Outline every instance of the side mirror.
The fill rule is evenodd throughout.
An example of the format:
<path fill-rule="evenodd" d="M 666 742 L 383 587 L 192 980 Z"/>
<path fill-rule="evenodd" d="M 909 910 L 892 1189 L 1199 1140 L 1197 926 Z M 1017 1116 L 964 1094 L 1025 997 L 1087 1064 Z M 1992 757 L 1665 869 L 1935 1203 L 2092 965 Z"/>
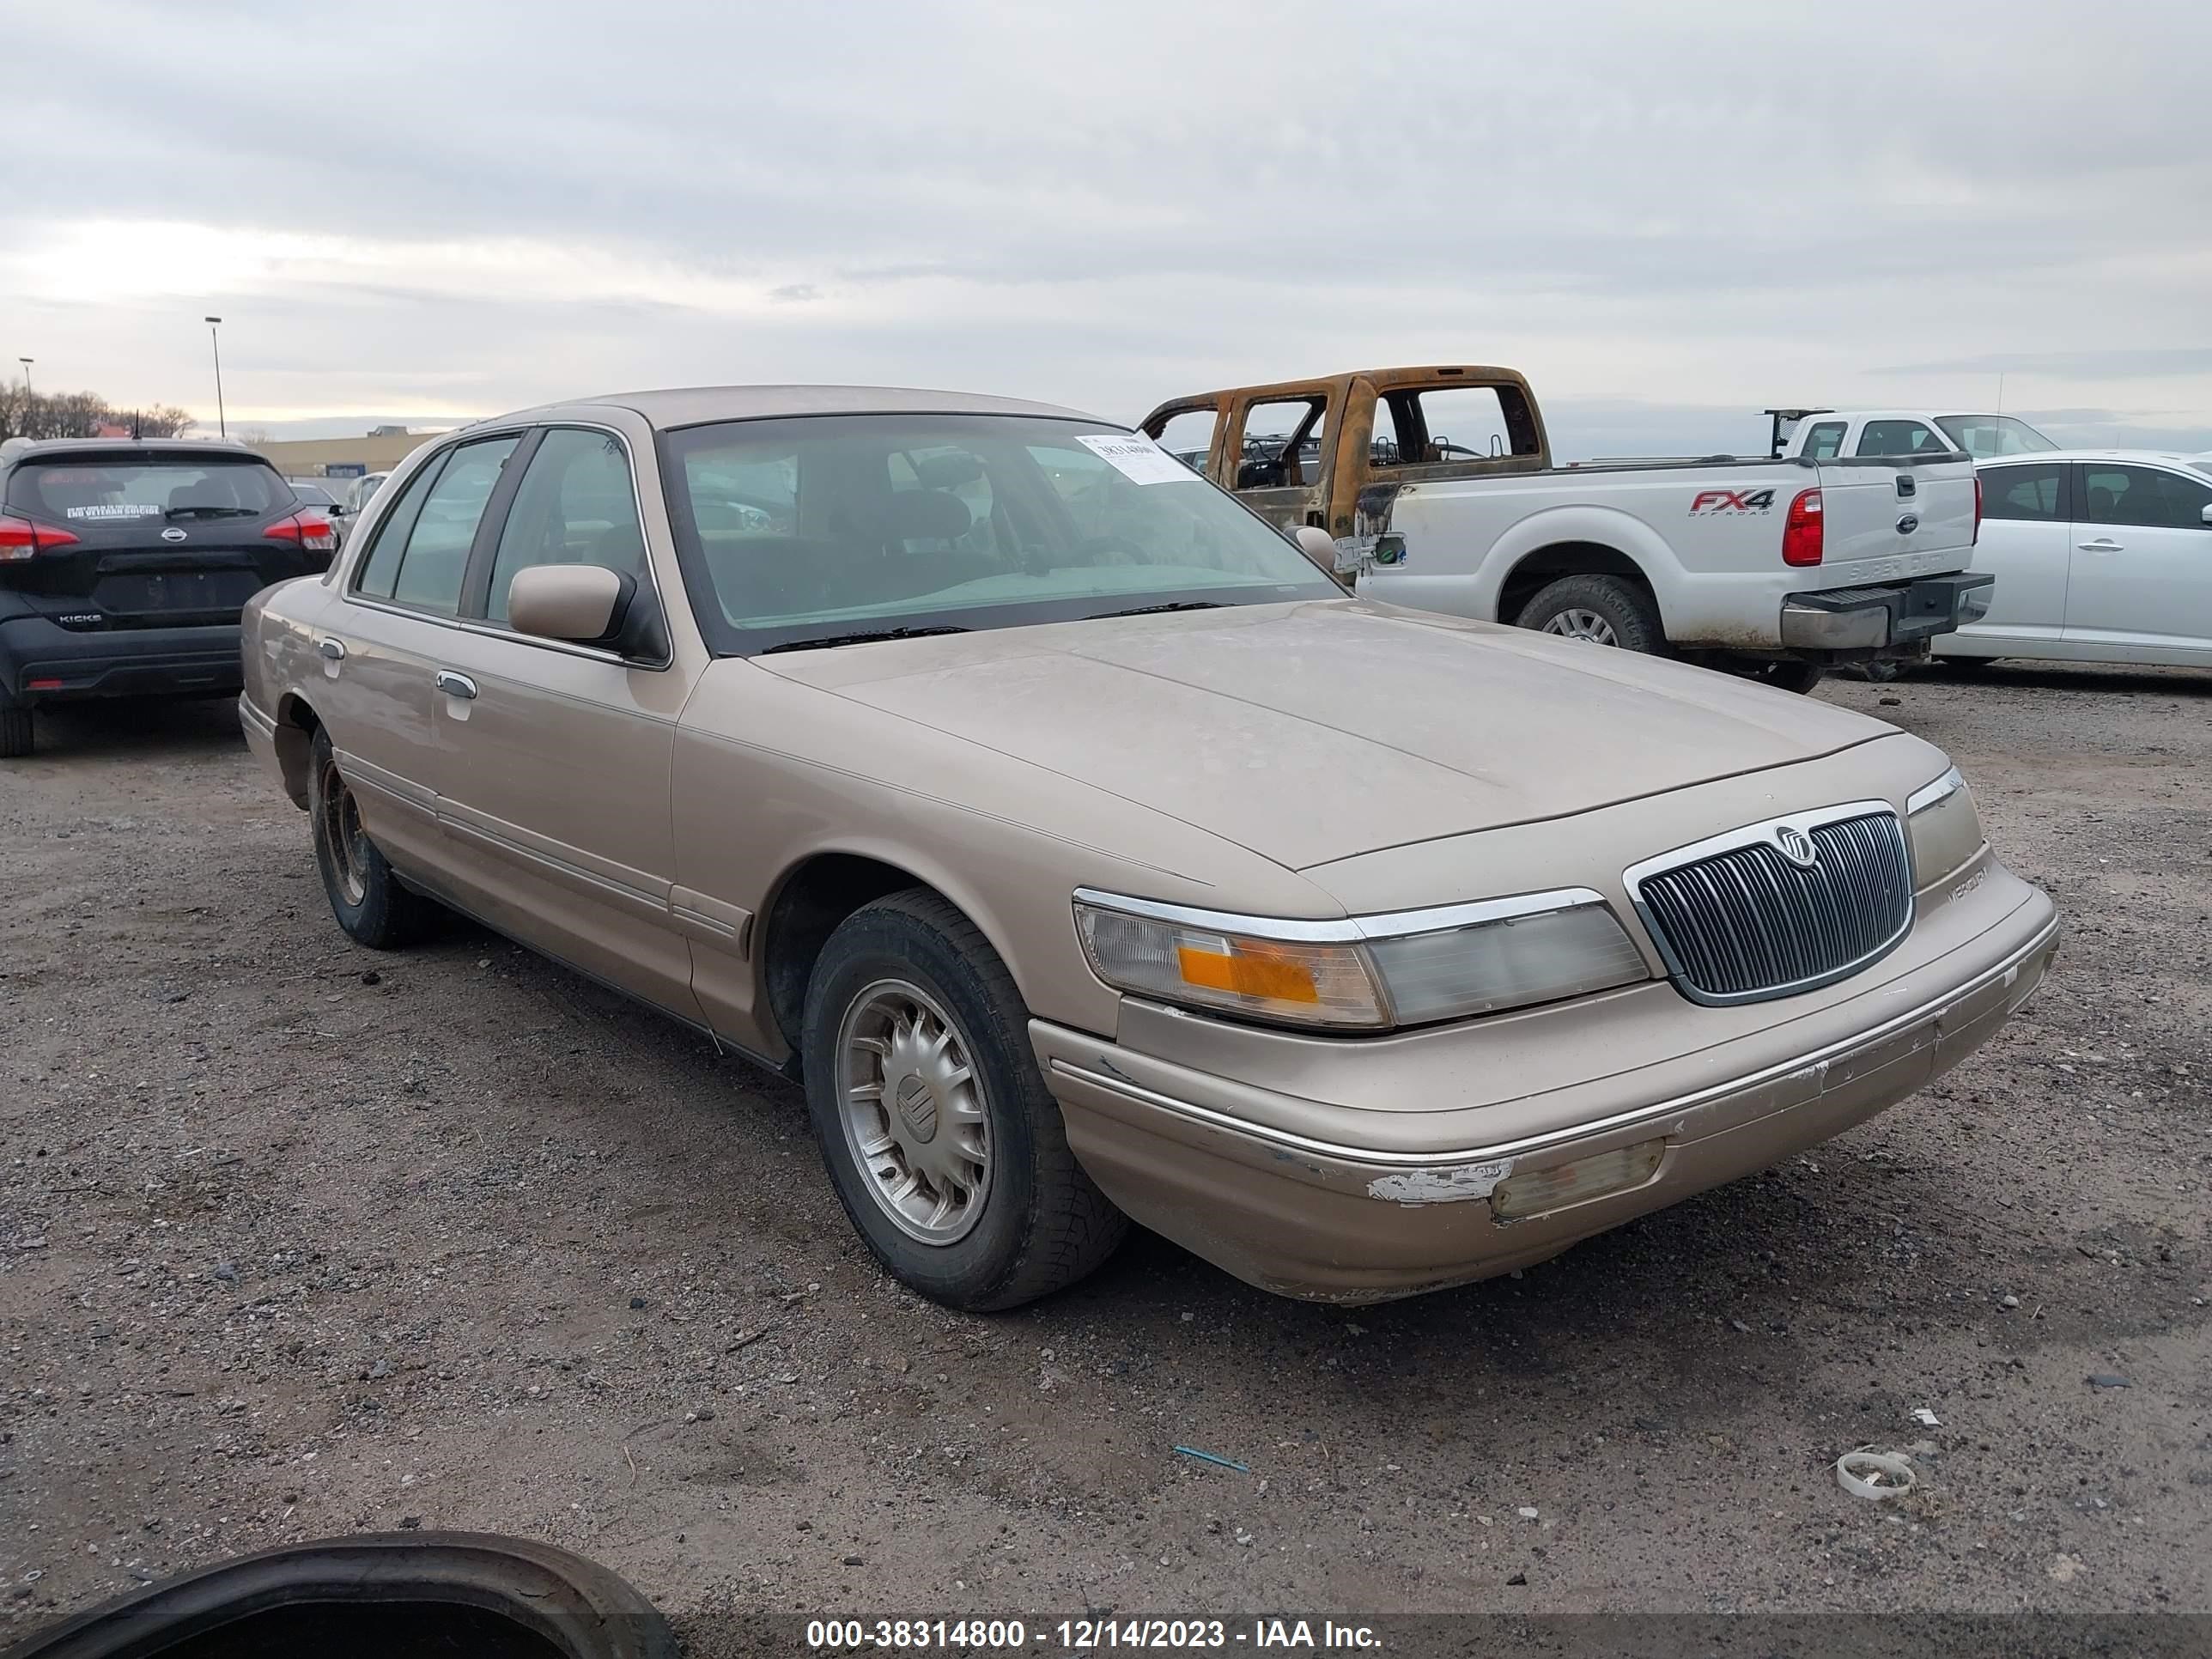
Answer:
<path fill-rule="evenodd" d="M 1334 575 L 1337 554 L 1336 543 L 1323 528 L 1310 525 L 1301 525 L 1291 532 L 1291 538 L 1306 557 L 1326 572 Z"/>
<path fill-rule="evenodd" d="M 635 586 L 634 579 L 600 566 L 562 564 L 526 567 L 513 577 L 507 599 L 509 623 L 517 632 L 576 643 L 605 643 L 620 630 Z"/>
<path fill-rule="evenodd" d="M 2212 504 L 2208 504 L 2200 512 L 2200 520 L 2208 526 L 2212 526 Z"/>

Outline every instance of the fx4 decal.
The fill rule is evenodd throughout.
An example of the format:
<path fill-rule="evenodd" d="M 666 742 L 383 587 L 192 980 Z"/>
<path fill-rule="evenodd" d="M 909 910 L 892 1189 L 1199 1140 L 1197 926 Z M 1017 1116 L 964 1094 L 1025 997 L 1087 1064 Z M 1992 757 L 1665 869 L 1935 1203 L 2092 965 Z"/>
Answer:
<path fill-rule="evenodd" d="M 1690 509 L 1690 516 L 1707 516 L 1722 513 L 1763 514 L 1771 511 L 1774 504 L 1776 491 L 1771 487 L 1747 490 L 1711 489 L 1701 491 L 1694 498 Z"/>

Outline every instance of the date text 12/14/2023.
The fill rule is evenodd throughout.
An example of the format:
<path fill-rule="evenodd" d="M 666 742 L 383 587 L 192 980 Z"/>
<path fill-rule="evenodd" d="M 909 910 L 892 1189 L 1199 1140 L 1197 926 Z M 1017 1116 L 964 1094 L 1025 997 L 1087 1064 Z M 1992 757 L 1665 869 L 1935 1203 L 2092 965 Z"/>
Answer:
<path fill-rule="evenodd" d="M 976 1653 L 1023 1651 L 1054 1643 L 1060 1653 L 1084 1653 L 1122 1650 L 1162 1650 L 1243 1648 L 1281 1651 L 1376 1651 L 1383 1646 L 1381 1634 L 1368 1626 L 1326 1619 L 1266 1618 L 1235 1622 L 1217 1619 L 1166 1619 L 1104 1616 L 1051 1621 L 1034 1631 L 1022 1620 L 1007 1619 L 867 1620 L 850 1619 L 809 1620 L 805 1632 L 808 1647 L 823 1650 L 932 1650 Z"/>

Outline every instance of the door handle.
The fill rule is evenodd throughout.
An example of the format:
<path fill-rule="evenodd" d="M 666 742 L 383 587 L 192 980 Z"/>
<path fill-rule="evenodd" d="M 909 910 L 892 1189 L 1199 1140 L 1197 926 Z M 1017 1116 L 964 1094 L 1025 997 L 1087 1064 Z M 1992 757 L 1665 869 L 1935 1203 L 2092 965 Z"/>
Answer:
<path fill-rule="evenodd" d="M 477 686 L 472 679 L 461 673 L 441 669 L 434 674 L 434 683 L 439 690 L 452 696 L 465 700 L 472 700 L 477 696 Z"/>
<path fill-rule="evenodd" d="M 2077 544 L 2078 550 L 2092 553 L 2106 553 L 2124 550 L 2124 545 L 2109 538 L 2100 538 Z"/>
<path fill-rule="evenodd" d="M 325 636 L 318 642 L 317 649 L 322 656 L 334 662 L 342 661 L 347 656 L 347 647 L 343 641 L 334 636 Z"/>

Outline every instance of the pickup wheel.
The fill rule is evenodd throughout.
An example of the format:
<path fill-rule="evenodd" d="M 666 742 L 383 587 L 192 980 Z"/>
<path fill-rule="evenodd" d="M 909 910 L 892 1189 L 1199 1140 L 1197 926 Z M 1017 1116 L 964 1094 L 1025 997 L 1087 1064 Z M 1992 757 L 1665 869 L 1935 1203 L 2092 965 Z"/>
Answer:
<path fill-rule="evenodd" d="M 0 758 L 19 758 L 30 755 L 34 748 L 31 710 L 27 708 L 0 708 Z"/>
<path fill-rule="evenodd" d="M 1534 596 L 1515 620 L 1520 627 L 1593 643 L 1656 654 L 1664 653 L 1666 642 L 1656 607 L 1649 592 L 1636 582 L 1614 575 L 1587 574 L 1565 577 L 1549 583 Z"/>
<path fill-rule="evenodd" d="M 344 932 L 356 942 L 378 950 L 401 948 L 426 936 L 434 927 L 439 913 L 436 904 L 404 887 L 363 828 L 356 799 L 338 770 L 327 732 L 319 727 L 312 743 L 309 808 L 316 859 L 335 917 Z"/>
<path fill-rule="evenodd" d="M 1121 1240 L 1128 1224 L 1073 1158 L 1058 1105 L 1047 1090 L 1028 1039 L 1028 1012 L 1006 968 L 975 924 L 940 896 L 912 889 L 864 906 L 837 927 L 814 966 L 806 995 L 801 1049 L 810 1116 L 832 1184 L 851 1222 L 886 1269 L 915 1291 L 952 1307 L 977 1312 L 1010 1308 L 1061 1288 L 1095 1269 Z"/>

